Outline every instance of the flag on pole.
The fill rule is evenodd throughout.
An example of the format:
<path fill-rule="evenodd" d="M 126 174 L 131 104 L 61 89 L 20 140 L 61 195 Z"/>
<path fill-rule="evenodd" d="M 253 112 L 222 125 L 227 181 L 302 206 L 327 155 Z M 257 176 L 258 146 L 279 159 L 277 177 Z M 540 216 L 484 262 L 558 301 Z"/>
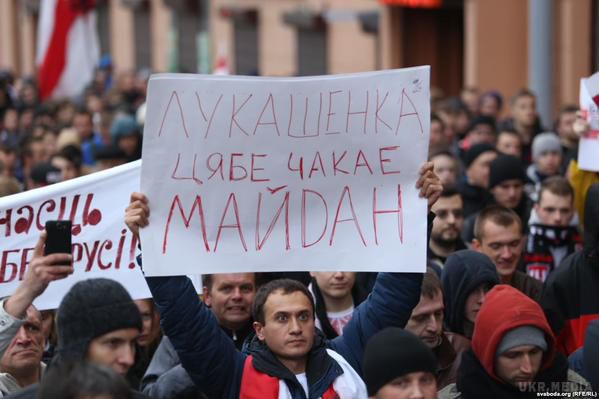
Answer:
<path fill-rule="evenodd" d="M 98 64 L 99 50 L 95 10 L 95 0 L 43 0 L 41 4 L 37 43 L 37 54 L 38 76 L 41 96 L 42 100 L 54 97 L 70 97 L 78 95 L 93 78 L 94 69 Z"/>

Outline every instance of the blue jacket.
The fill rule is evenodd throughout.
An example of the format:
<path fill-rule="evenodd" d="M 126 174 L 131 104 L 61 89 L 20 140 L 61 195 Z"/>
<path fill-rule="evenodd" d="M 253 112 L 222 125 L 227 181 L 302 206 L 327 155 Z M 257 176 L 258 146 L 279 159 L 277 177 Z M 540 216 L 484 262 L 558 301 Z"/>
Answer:
<path fill-rule="evenodd" d="M 210 398 L 238 398 L 239 396 L 245 360 L 249 353 L 238 351 L 229 337 L 224 333 L 210 310 L 200 301 L 189 279 L 182 276 L 173 277 L 150 277 L 146 278 L 161 317 L 162 328 L 171 341 L 181 360 L 182 364 L 198 387 Z M 345 328 L 342 336 L 326 342 L 328 347 L 343 356 L 361 376 L 363 352 L 366 343 L 371 336 L 385 327 L 404 327 L 420 298 L 420 287 L 422 280 L 422 273 L 379 273 L 372 292 L 369 296 L 355 311 L 352 319 Z"/>

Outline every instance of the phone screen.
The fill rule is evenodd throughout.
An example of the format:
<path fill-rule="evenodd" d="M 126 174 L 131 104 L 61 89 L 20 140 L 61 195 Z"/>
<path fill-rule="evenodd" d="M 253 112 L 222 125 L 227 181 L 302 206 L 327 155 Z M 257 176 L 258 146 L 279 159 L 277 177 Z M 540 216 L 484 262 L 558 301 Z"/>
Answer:
<path fill-rule="evenodd" d="M 57 253 L 66 253 L 71 254 L 72 251 L 71 246 L 71 229 L 72 225 L 70 220 L 59 220 L 55 221 L 47 221 L 45 227 L 47 234 L 44 253 L 46 255 Z"/>

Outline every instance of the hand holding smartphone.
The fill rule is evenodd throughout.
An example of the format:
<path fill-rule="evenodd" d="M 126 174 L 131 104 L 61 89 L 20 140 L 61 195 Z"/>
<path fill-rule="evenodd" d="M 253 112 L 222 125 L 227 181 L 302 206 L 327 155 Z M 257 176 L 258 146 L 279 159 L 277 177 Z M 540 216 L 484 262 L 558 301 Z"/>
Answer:
<path fill-rule="evenodd" d="M 71 232 L 72 224 L 70 220 L 57 220 L 53 221 L 46 221 L 45 228 L 47 234 L 44 251 L 44 255 L 48 255 L 56 253 L 65 253 L 72 254 L 71 243 Z"/>

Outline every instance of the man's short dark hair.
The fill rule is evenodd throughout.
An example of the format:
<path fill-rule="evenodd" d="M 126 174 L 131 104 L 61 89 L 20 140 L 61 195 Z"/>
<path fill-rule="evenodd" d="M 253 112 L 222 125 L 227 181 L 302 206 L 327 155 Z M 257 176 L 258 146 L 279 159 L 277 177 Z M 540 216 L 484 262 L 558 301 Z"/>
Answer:
<path fill-rule="evenodd" d="M 511 100 L 511 105 L 513 106 L 520 98 L 527 97 L 531 97 L 536 99 L 536 95 L 530 90 L 526 88 L 521 88 L 523 89 L 518 90 L 513 96 Z"/>
<path fill-rule="evenodd" d="M 202 285 L 209 291 L 211 291 L 213 286 L 215 274 L 204 274 L 206 275 L 202 275 Z M 254 275 L 254 284 L 257 285 L 258 281 L 258 273 L 254 273 L 252 272 L 250 273 Z"/>
<path fill-rule="evenodd" d="M 257 292 L 253 308 L 253 319 L 258 322 L 265 325 L 264 305 L 270 295 L 277 291 L 281 291 L 283 295 L 288 295 L 297 292 L 303 293 L 308 299 L 311 304 L 313 315 L 315 314 L 315 307 L 313 298 L 306 286 L 296 280 L 288 279 L 275 279 L 262 286 Z"/>
<path fill-rule="evenodd" d="M 574 199 L 574 191 L 568 180 L 562 176 L 553 176 L 544 180 L 540 187 L 538 195 L 538 203 L 540 203 L 544 192 L 548 191 L 557 196 L 562 197 L 566 197 L 570 196 L 572 202 Z"/>
<path fill-rule="evenodd" d="M 497 225 L 504 227 L 511 227 L 514 223 L 518 225 L 520 231 L 522 228 L 522 222 L 518 214 L 511 209 L 500 205 L 495 204 L 486 207 L 480 212 L 476 218 L 474 226 L 474 235 L 477 240 L 481 241 L 484 235 L 483 230 L 485 223 L 489 221 Z"/>
<path fill-rule="evenodd" d="M 440 196 L 442 198 L 447 198 L 452 197 L 457 195 L 458 196 L 462 199 L 462 197 L 460 193 L 456 188 L 452 186 L 448 186 L 446 187 L 444 186 Z"/>
<path fill-rule="evenodd" d="M 579 107 L 573 104 L 567 104 L 562 107 L 559 112 L 555 120 L 554 125 L 554 131 L 558 131 L 559 124 L 561 119 L 564 114 L 573 113 L 575 113 L 579 111 Z"/>
<path fill-rule="evenodd" d="M 427 272 L 424 274 L 422 283 L 421 288 L 421 295 L 429 299 L 434 299 L 437 294 L 443 293 L 442 288 L 441 282 L 436 272 L 432 268 L 427 268 Z"/>
<path fill-rule="evenodd" d="M 522 140 L 520 135 L 515 129 L 511 128 L 501 128 L 503 129 L 499 129 L 498 136 L 498 137 L 503 134 L 505 134 L 517 137 L 521 142 Z"/>

